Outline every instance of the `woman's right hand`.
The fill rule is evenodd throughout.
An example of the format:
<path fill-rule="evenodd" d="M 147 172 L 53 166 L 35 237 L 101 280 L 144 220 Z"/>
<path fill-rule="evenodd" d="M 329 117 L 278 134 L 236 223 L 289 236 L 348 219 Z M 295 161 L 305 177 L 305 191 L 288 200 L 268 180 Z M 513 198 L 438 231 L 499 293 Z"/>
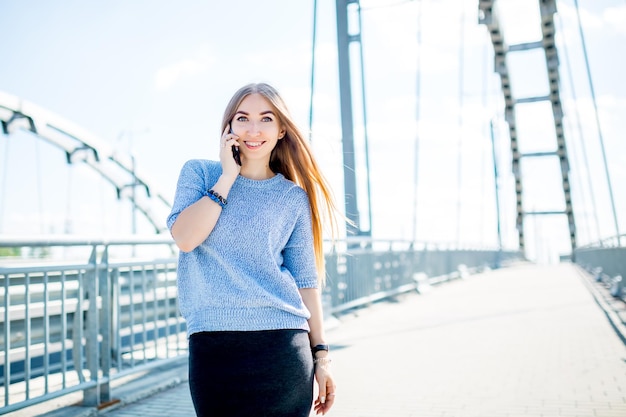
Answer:
<path fill-rule="evenodd" d="M 221 144 L 220 153 L 220 160 L 222 167 L 223 174 L 230 177 L 235 178 L 239 175 L 241 168 L 234 159 L 231 147 L 234 146 L 239 146 L 237 141 L 239 137 L 233 133 L 231 133 L 230 125 L 227 125 L 224 130 L 220 143 Z"/>

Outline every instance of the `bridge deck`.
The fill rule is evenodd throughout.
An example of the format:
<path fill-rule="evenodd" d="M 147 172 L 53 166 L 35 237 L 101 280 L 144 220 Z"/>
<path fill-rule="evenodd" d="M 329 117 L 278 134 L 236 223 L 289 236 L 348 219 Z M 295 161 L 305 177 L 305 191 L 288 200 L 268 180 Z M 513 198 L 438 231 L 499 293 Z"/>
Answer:
<path fill-rule="evenodd" d="M 523 265 L 473 276 L 435 287 L 425 294 L 408 293 L 391 302 L 381 302 L 340 317 L 340 324 L 329 330 L 329 339 L 333 346 L 333 369 L 338 384 L 336 405 L 329 415 L 336 417 L 454 416 L 459 417 L 592 416 L 609 417 L 626 416 L 626 346 L 593 296 L 596 292 L 575 266 L 563 264 L 550 266 Z M 107 412 L 107 417 L 168 416 L 194 416 L 187 384 L 183 382 L 173 388 Z"/>

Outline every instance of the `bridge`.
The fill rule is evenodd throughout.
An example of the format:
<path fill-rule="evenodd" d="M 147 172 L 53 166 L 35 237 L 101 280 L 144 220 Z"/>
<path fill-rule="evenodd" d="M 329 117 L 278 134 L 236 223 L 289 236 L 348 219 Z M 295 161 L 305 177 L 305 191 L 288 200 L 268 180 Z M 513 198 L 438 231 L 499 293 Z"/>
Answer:
<path fill-rule="evenodd" d="M 503 268 L 491 270 L 495 253 L 456 253 L 452 250 L 386 248 L 329 256 L 329 285 L 324 293 L 329 341 L 333 345 L 334 370 L 340 393 L 333 416 L 373 415 L 408 416 L 416 414 L 468 416 L 547 415 L 614 416 L 626 411 L 623 393 L 626 307 L 597 276 L 571 263 L 542 266 L 511 258 L 502 260 Z M 185 325 L 176 312 L 174 259 L 154 259 L 147 263 L 135 258 L 63 266 L 16 267 L 2 266 L 1 273 L 24 277 L 22 288 L 12 283 L 14 306 L 4 318 L 10 325 L 11 376 L 4 372 L 5 381 L 11 381 L 4 398 L 14 402 L 2 410 L 12 417 L 36 415 L 74 417 L 105 414 L 114 417 L 126 417 L 165 414 L 172 417 L 194 415 L 187 384 Z M 447 266 L 482 257 L 485 262 L 477 267 L 460 266 L 454 271 L 447 270 Z M 109 248 L 134 242 L 90 242 L 106 256 Z M 50 245 L 81 245 L 87 242 L 46 242 Z M 154 240 L 151 244 L 168 246 L 169 242 Z M 28 304 L 18 299 L 20 293 L 27 297 Z M 21 339 L 30 342 L 18 349 Z M 96 304 L 90 294 L 99 294 Z M 5 350 L 4 363 L 9 363 Z"/>
<path fill-rule="evenodd" d="M 336 403 L 330 415 L 341 417 L 366 416 L 523 416 L 622 416 L 625 410 L 623 388 L 626 382 L 623 362 L 625 329 L 622 322 L 608 320 L 604 313 L 617 314 L 608 305 L 612 297 L 578 268 L 569 264 L 540 266 L 527 264 L 519 264 L 512 267 L 468 276 L 422 292 L 409 292 L 340 316 L 340 325 L 329 328 L 329 338 L 333 347 L 333 371 L 338 383 Z M 146 385 L 126 384 L 118 388 L 119 401 L 105 415 L 112 417 L 136 417 L 161 414 L 178 417 L 194 415 L 187 380 L 187 368 L 184 364 L 144 375 Z M 79 406 L 63 408 L 64 417 L 87 415 Z"/>
<path fill-rule="evenodd" d="M 619 203 L 625 196 L 612 190 L 616 171 L 611 169 L 588 63 L 586 67 L 595 115 L 594 146 L 585 132 L 567 123 L 579 109 L 565 104 L 564 69 L 572 69 L 559 38 L 557 1 L 537 1 L 535 39 L 507 43 L 503 1 L 471 2 L 488 44 L 492 71 L 498 79 L 499 110 L 484 119 L 483 141 L 472 145 L 486 148 L 490 160 L 484 181 L 491 181 L 491 193 L 464 191 L 463 152 L 472 127 L 464 125 L 463 42 L 459 42 L 459 114 L 449 114 L 448 119 L 459 118 L 456 189 L 452 212 L 423 180 L 429 157 L 428 134 L 416 128 L 411 174 L 401 170 L 408 196 L 398 195 L 397 215 L 385 207 L 376 191 L 376 154 L 368 152 L 375 136 L 368 128 L 372 118 L 366 94 L 375 87 L 366 83 L 367 15 L 381 9 L 354 1 L 334 1 L 339 74 L 342 174 L 345 211 L 356 227 L 346 226 L 346 236 L 326 250 L 328 283 L 322 296 L 327 318 L 342 395 L 334 414 L 402 416 L 415 415 L 581 415 L 608 416 L 624 414 L 623 377 L 626 236 L 621 232 Z M 95 135 L 72 121 L 16 95 L 0 92 L 4 171 L 0 191 L 0 320 L 2 324 L 0 369 L 3 391 L 0 414 L 23 415 L 144 415 L 159 406 L 171 413 L 174 396 L 181 416 L 192 412 L 185 393 L 186 326 L 178 313 L 175 282 L 177 252 L 163 225 L 172 195 L 140 165 L 148 156 L 139 156 Z M 67 202 L 47 204 L 41 197 L 37 205 L 68 206 L 64 221 L 52 225 L 43 209 L 38 235 L 2 231 L 33 228 L 32 217 L 20 225 L 18 207 L 23 167 L 43 167 L 40 153 L 17 170 L 15 162 L 21 158 L 10 141 L 41 143 L 46 160 L 61 161 L 69 180 L 65 188 L 56 183 L 53 194 L 67 196 Z M 85 237 L 72 196 L 72 180 L 89 175 L 98 177 L 95 188 L 109 193 L 103 206 L 113 207 L 121 224 L 130 224 L 131 235 Z M 417 13 L 416 117 L 409 123 L 427 124 L 421 105 L 421 53 L 429 47 L 423 44 L 421 28 L 430 11 L 418 0 L 393 5 Z M 515 63 L 520 61 L 543 74 L 542 88 L 523 96 Z M 403 217 L 402 234 L 390 237 L 378 226 L 393 217 Z M 528 135 L 529 113 L 550 121 L 540 132 Z M 32 195 L 45 195 L 43 176 L 59 174 L 54 170 L 39 173 Z M 434 200 L 445 215 L 430 216 L 420 201 Z M 310 116 L 312 123 L 315 63 L 312 58 Z M 313 57 L 315 53 L 317 2 L 313 2 Z M 587 58 L 583 29 L 578 15 L 583 55 Z M 431 231 L 448 229 L 453 231 L 444 238 Z M 159 395 L 146 398 L 146 405 L 131 403 L 159 391 Z M 586 156 L 597 156 L 593 171 Z M 92 186 L 81 197 L 94 198 Z M 585 149 L 574 159 L 571 149 Z"/>

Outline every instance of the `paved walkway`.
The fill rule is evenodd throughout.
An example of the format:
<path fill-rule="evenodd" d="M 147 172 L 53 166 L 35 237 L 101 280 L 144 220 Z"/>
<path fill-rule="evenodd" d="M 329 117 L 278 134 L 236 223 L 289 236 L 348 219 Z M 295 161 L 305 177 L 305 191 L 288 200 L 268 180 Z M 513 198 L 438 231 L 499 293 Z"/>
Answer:
<path fill-rule="evenodd" d="M 427 294 L 408 293 L 391 302 L 381 302 L 340 318 L 341 324 L 328 332 L 333 348 L 333 370 L 338 385 L 336 403 L 328 417 L 536 417 L 545 416 L 626 417 L 626 346 L 593 296 L 593 288 L 573 265 L 563 264 L 551 266 L 522 266 L 485 273 L 435 287 Z M 183 383 L 135 403 L 97 414 L 104 417 L 194 416 L 187 384 Z"/>

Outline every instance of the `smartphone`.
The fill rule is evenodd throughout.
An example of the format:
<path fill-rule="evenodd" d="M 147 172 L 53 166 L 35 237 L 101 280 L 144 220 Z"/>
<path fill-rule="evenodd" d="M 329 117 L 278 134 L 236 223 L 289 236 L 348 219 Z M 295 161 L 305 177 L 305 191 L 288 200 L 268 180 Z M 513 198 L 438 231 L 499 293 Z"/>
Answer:
<path fill-rule="evenodd" d="M 234 145 L 231 147 L 232 151 L 233 157 L 237 164 L 241 166 L 240 152 L 237 146 Z M 231 126 L 230 129 L 229 133 L 234 134 L 234 133 Z"/>

